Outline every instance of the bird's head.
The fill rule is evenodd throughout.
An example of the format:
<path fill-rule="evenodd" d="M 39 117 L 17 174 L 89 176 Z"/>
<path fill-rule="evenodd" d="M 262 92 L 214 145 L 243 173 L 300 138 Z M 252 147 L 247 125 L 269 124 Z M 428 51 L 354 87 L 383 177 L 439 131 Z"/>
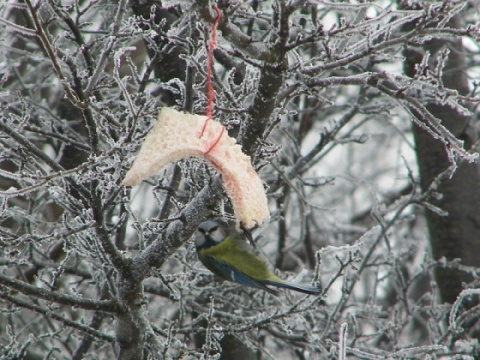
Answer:
<path fill-rule="evenodd" d="M 221 242 L 226 238 L 226 226 L 217 221 L 209 220 L 199 224 L 197 228 L 195 235 L 195 245 L 197 249 L 216 245 Z"/>

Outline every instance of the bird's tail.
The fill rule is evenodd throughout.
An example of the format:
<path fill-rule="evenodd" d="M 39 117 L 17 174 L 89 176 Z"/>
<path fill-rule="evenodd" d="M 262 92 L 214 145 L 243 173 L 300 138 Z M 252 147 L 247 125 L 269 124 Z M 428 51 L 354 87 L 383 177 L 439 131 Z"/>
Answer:
<path fill-rule="evenodd" d="M 320 295 L 321 293 L 321 288 L 308 285 L 292 283 L 291 282 L 281 281 L 267 280 L 262 282 L 266 285 L 268 285 L 288 289 L 300 292 L 310 295 Z"/>

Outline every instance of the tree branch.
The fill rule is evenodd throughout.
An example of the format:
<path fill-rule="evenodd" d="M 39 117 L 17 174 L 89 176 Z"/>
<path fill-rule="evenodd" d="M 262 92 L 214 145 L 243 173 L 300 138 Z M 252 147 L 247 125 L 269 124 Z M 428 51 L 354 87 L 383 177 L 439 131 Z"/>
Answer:
<path fill-rule="evenodd" d="M 125 310 L 115 301 L 109 300 L 100 300 L 86 299 L 74 296 L 72 296 L 44 289 L 14 279 L 3 274 L 0 274 L 0 284 L 9 288 L 14 289 L 26 295 L 32 295 L 43 299 L 49 301 L 65 305 L 73 306 L 88 310 L 104 311 L 110 313 L 119 313 Z"/>
<path fill-rule="evenodd" d="M 83 332 L 94 338 L 100 339 L 111 343 L 114 341 L 114 337 L 101 332 L 90 326 L 85 325 L 71 320 L 62 316 L 50 309 L 45 309 L 37 305 L 30 303 L 28 303 L 15 297 L 9 295 L 4 292 L 0 291 L 0 298 L 1 298 L 23 308 L 28 309 L 33 311 L 44 315 L 48 317 L 56 320 L 67 326 L 72 328 Z"/>
<path fill-rule="evenodd" d="M 48 38 L 48 35 L 44 31 L 43 27 L 37 14 L 37 10 L 33 6 L 30 0 L 26 0 L 27 6 L 30 12 L 32 18 L 34 22 L 37 34 L 41 41 L 47 54 L 51 61 L 55 71 L 60 80 L 64 90 L 67 96 L 72 103 L 79 108 L 84 109 L 88 106 L 86 102 L 80 101 L 77 96 L 71 88 L 68 82 L 68 80 L 63 73 L 61 66 L 58 62 L 56 54 L 54 49 Z"/>

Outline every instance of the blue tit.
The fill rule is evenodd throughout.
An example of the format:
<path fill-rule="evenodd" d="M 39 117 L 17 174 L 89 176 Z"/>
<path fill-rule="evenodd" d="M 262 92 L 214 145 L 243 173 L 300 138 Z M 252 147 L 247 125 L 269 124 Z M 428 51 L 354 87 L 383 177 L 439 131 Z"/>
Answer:
<path fill-rule="evenodd" d="M 224 279 L 247 286 L 262 289 L 274 295 L 279 293 L 278 289 L 273 289 L 268 286 L 288 289 L 312 295 L 318 295 L 322 292 L 319 288 L 311 286 L 292 283 L 284 281 L 270 271 L 264 258 L 256 254 L 252 246 L 248 244 L 240 238 L 228 234 L 228 229 L 226 225 L 212 220 L 203 222 L 198 226 L 195 238 L 195 243 L 198 256 L 199 259 L 207 269 Z"/>

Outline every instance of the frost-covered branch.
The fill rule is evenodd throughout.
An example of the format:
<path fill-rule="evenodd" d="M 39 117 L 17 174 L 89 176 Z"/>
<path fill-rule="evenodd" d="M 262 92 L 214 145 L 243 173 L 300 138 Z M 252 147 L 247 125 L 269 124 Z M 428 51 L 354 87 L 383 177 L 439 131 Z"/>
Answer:
<path fill-rule="evenodd" d="M 77 296 L 69 295 L 37 287 L 14 279 L 6 275 L 0 274 L 0 283 L 4 286 L 18 291 L 26 295 L 34 296 L 46 300 L 65 305 L 75 306 L 87 310 L 101 310 L 109 312 L 121 312 L 122 308 L 114 300 L 99 300 L 87 299 Z"/>
<path fill-rule="evenodd" d="M 60 80 L 66 94 L 70 100 L 75 105 L 80 108 L 86 108 L 87 104 L 79 99 L 78 95 L 74 93 L 68 82 L 67 78 L 63 72 L 62 68 L 58 60 L 58 58 L 52 45 L 47 34 L 44 30 L 43 26 L 37 12 L 37 10 L 32 4 L 30 0 L 25 0 L 30 13 L 35 25 L 37 35 L 41 41 L 44 48 L 48 56 L 51 61 L 56 73 Z"/>
<path fill-rule="evenodd" d="M 97 339 L 103 340 L 113 344 L 114 337 L 99 331 L 91 327 L 81 323 L 73 321 L 65 317 L 58 314 L 54 311 L 50 309 L 46 309 L 32 303 L 29 303 L 0 291 L 0 298 L 7 300 L 12 303 L 20 307 L 32 310 L 38 313 L 51 318 L 60 322 L 66 326 L 76 329 Z"/>

